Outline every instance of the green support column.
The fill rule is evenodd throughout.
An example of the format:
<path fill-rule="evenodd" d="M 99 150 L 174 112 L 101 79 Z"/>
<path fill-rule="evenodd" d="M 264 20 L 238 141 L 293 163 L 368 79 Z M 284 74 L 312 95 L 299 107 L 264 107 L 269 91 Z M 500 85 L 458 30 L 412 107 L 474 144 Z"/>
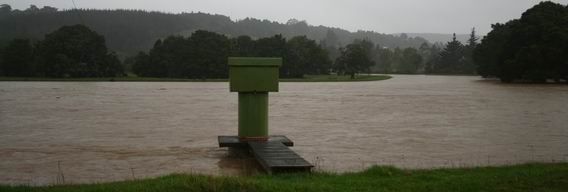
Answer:
<path fill-rule="evenodd" d="M 229 73 L 230 91 L 239 93 L 238 114 L 238 132 L 240 140 L 268 140 L 268 92 L 278 92 L 279 71 L 279 67 L 282 63 L 282 58 L 276 58 L 240 57 L 230 57 L 228 61 L 229 65 Z"/>
<path fill-rule="evenodd" d="M 263 92 L 261 93 L 239 93 L 238 101 L 239 99 L 238 108 L 239 113 L 238 118 L 238 136 L 253 139 L 262 139 L 268 137 L 268 92 Z"/>

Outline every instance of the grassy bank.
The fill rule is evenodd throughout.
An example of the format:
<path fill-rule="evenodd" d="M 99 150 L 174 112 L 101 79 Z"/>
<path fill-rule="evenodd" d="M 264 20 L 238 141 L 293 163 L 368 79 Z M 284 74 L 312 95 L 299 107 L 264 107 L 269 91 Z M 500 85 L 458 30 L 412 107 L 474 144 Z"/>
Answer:
<path fill-rule="evenodd" d="M 392 78 L 391 76 L 385 75 L 358 75 L 353 79 L 349 78 L 351 77 L 347 75 L 342 76 L 334 75 L 307 75 L 303 78 L 299 79 L 282 79 L 279 81 L 284 82 L 340 82 L 361 81 L 375 81 L 386 80 Z"/>
<path fill-rule="evenodd" d="M 227 79 L 187 79 L 165 78 L 154 78 L 144 77 L 128 76 L 126 77 L 104 78 L 51 78 L 29 77 L 0 77 L 0 81 L 58 81 L 81 82 L 107 82 L 111 81 L 126 82 L 227 82 Z M 350 76 L 324 75 L 307 75 L 303 78 L 289 79 L 281 79 L 280 82 L 338 82 L 361 81 L 374 81 L 390 79 L 392 76 L 382 75 L 358 75 L 355 79 L 351 79 Z"/>
<path fill-rule="evenodd" d="M 188 175 L 176 174 L 153 179 L 126 181 L 98 184 L 70 185 L 42 187 L 18 187 L 0 186 L 0 191 L 6 192 L 19 191 L 39 191 L 52 192 L 75 191 L 169 191 L 300 191 L 568 191 L 568 163 L 549 163 L 547 164 L 529 164 L 509 166 L 476 168 L 439 169 L 431 170 L 403 170 L 391 167 L 374 167 L 362 172 L 341 174 L 314 173 L 310 174 L 305 173 L 295 174 L 269 175 L 261 175 L 250 177 L 219 177 L 196 175 Z"/>

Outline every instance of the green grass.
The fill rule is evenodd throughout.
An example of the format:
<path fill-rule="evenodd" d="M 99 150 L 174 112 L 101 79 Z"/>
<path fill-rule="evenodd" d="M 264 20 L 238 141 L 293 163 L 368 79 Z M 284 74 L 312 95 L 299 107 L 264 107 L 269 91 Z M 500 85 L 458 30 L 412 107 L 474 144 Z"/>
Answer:
<path fill-rule="evenodd" d="M 350 76 L 346 75 L 341 76 L 335 75 L 305 75 L 304 78 L 300 79 L 280 79 L 281 82 L 340 82 L 361 81 L 375 81 L 386 80 L 392 78 L 391 76 L 385 75 L 359 75 L 355 76 L 355 79 L 351 79 Z"/>
<path fill-rule="evenodd" d="M 232 177 L 177 174 L 151 179 L 126 181 L 98 184 L 66 185 L 42 187 L 21 187 L 0 186 L 0 192 L 25 191 L 61 192 L 70 191 L 145 191 L 149 192 L 154 191 L 272 191 L 417 191 L 550 191 L 568 191 L 568 163 L 535 163 L 530 164 L 494 167 L 442 169 L 426 170 L 404 170 L 386 166 L 373 167 L 363 172 L 340 174 L 318 173 L 307 173 L 268 175 L 260 175 L 248 177 Z"/>
<path fill-rule="evenodd" d="M 81 82 L 106 82 L 110 81 L 129 82 L 227 82 L 227 79 L 188 79 L 166 78 L 155 78 L 143 77 L 129 76 L 127 77 L 103 78 L 54 78 L 32 77 L 0 77 L 0 81 L 48 81 Z M 392 76 L 382 75 L 359 75 L 354 79 L 352 79 L 348 76 L 326 75 L 307 75 L 303 78 L 293 79 L 280 79 L 281 82 L 337 82 L 360 81 L 374 81 L 390 79 Z"/>

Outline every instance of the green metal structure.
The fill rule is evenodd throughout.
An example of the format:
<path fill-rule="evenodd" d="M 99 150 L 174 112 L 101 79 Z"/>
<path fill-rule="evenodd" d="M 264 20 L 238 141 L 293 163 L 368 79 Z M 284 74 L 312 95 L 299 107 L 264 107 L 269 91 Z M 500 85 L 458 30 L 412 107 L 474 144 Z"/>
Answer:
<path fill-rule="evenodd" d="M 229 72 L 230 92 L 239 92 L 239 98 L 238 109 L 239 113 L 238 122 L 238 133 L 240 140 L 259 140 L 263 141 L 268 139 L 268 92 L 278 92 L 279 72 L 279 68 L 282 63 L 282 58 L 250 57 L 231 57 L 228 59 L 229 67 Z"/>

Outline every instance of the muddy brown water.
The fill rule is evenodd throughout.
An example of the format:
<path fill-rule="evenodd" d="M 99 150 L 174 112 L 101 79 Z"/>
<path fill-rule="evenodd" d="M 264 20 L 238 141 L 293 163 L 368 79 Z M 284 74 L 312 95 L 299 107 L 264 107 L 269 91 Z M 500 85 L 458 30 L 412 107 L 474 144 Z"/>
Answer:
<path fill-rule="evenodd" d="M 360 170 L 376 164 L 412 168 L 455 167 L 522 163 L 533 161 L 568 161 L 568 85 L 506 85 L 473 77 L 447 76 L 396 76 L 387 81 L 332 83 L 281 83 L 280 93 L 270 93 L 270 133 L 289 136 L 295 143 L 294 150 L 316 166 L 318 170 L 340 172 Z M 242 159 L 228 158 L 226 149 L 217 148 L 217 135 L 234 135 L 237 130 L 237 94 L 228 92 L 228 83 L 154 82 L 0 82 L 0 183 L 11 184 L 44 185 L 60 183 L 63 175 L 65 183 L 87 183 L 150 177 L 174 173 L 199 173 L 219 175 L 241 175 L 252 166 Z"/>

